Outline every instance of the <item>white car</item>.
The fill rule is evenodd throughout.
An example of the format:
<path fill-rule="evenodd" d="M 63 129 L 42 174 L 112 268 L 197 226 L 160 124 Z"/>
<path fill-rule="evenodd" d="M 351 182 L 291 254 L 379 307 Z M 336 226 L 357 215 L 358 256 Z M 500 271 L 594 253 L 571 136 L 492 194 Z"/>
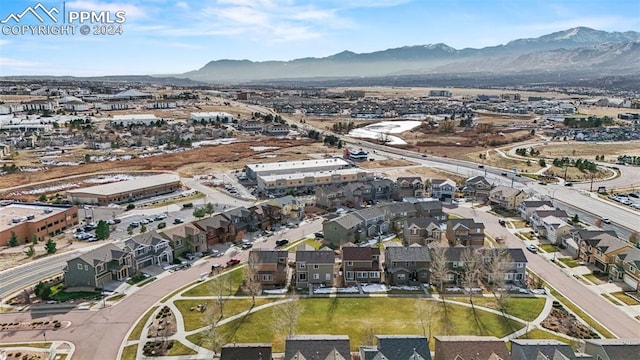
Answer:
<path fill-rule="evenodd" d="M 610 219 L 606 217 L 602 217 L 601 220 L 603 223 L 607 224 L 611 224 L 611 220 Z"/>
<path fill-rule="evenodd" d="M 159 221 L 167 218 L 167 215 L 163 214 L 159 214 L 154 217 L 154 219 L 157 221 Z"/>
<path fill-rule="evenodd" d="M 636 209 L 640 209 L 640 203 L 634 203 L 630 205 L 632 208 Z"/>

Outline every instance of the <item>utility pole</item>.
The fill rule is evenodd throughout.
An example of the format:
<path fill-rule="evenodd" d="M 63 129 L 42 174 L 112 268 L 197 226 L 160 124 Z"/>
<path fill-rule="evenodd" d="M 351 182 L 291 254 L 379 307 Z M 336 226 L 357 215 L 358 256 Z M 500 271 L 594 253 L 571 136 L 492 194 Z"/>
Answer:
<path fill-rule="evenodd" d="M 594 176 L 592 172 L 591 174 L 591 178 L 590 187 L 590 192 L 594 191 L 593 190 L 593 180 Z"/>

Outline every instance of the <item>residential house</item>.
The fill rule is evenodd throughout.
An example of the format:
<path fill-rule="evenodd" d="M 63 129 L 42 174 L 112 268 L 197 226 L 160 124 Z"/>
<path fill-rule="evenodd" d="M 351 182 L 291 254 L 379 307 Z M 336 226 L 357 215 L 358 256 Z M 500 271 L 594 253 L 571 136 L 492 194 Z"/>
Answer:
<path fill-rule="evenodd" d="M 431 217 L 436 218 L 443 222 L 445 222 L 448 218 L 447 214 L 443 212 L 443 205 L 441 201 L 437 200 L 431 200 L 429 201 L 421 201 L 414 204 L 417 211 L 416 217 Z"/>
<path fill-rule="evenodd" d="M 605 273 L 609 273 L 609 267 L 613 265 L 615 260 L 614 256 L 625 252 L 633 247 L 631 244 L 610 233 L 602 233 L 582 231 L 577 231 L 575 239 L 579 249 L 578 255 L 578 259 L 592 264 Z"/>
<path fill-rule="evenodd" d="M 408 335 L 376 335 L 377 342 L 377 346 L 361 346 L 359 350 L 360 360 L 381 360 L 385 359 L 396 360 L 431 360 L 431 356 L 427 338 L 422 336 Z"/>
<path fill-rule="evenodd" d="M 510 356 L 505 341 L 493 336 L 435 336 L 435 353 L 434 360 L 509 360 Z"/>
<path fill-rule="evenodd" d="M 342 271 L 345 285 L 349 286 L 358 283 L 368 283 L 372 282 L 376 283 L 381 281 L 380 256 L 380 252 L 379 248 L 368 247 L 342 246 Z"/>
<path fill-rule="evenodd" d="M 561 244 L 563 237 L 572 232 L 575 228 L 567 222 L 567 213 L 563 210 L 537 210 L 533 212 L 532 219 L 533 228 L 538 231 L 540 235 L 544 237 L 553 244 Z"/>
<path fill-rule="evenodd" d="M 345 335 L 289 335 L 285 341 L 285 349 L 284 360 L 310 360 L 314 359 L 331 360 L 350 360 L 351 358 L 349 337 Z"/>
<path fill-rule="evenodd" d="M 397 285 L 395 286 L 424 284 L 430 282 L 430 273 L 431 261 L 429 248 L 425 246 L 416 245 L 412 245 L 407 247 L 389 247 L 385 248 L 384 270 L 385 274 L 385 282 L 390 285 Z"/>
<path fill-rule="evenodd" d="M 489 195 L 489 200 L 493 206 L 494 206 L 509 210 L 517 210 L 521 202 L 526 199 L 527 195 L 524 191 L 514 188 L 500 185 L 490 190 Z"/>
<path fill-rule="evenodd" d="M 169 263 L 173 263 L 173 252 L 170 246 L 170 241 L 153 231 L 138 235 L 137 235 L 124 241 L 125 249 L 133 253 L 133 269 L 139 272 L 142 268 L 153 265 L 159 265 L 164 262 Z"/>
<path fill-rule="evenodd" d="M 614 256 L 614 262 L 615 266 L 610 266 L 609 275 L 612 280 L 617 281 L 622 281 L 628 285 L 633 291 L 640 291 L 640 249 L 635 248 L 631 248 Z"/>
<path fill-rule="evenodd" d="M 174 257 L 182 256 L 183 253 L 188 252 L 203 252 L 207 250 L 206 232 L 191 223 L 189 223 L 166 229 L 160 235 L 170 241 L 170 245 L 173 249 Z"/>
<path fill-rule="evenodd" d="M 344 188 L 333 185 L 317 187 L 315 192 L 316 202 L 316 206 L 326 209 L 332 210 L 346 203 L 346 198 Z"/>
<path fill-rule="evenodd" d="M 395 184 L 392 180 L 388 179 L 375 179 L 368 182 L 373 188 L 373 200 L 390 200 L 394 189 Z"/>
<path fill-rule="evenodd" d="M 577 229 L 566 235 L 562 239 L 562 244 L 575 259 L 580 258 L 580 248 L 579 243 L 584 239 L 598 236 L 604 233 L 608 233 L 612 236 L 617 237 L 617 233 L 613 230 L 591 229 Z"/>
<path fill-rule="evenodd" d="M 531 214 L 530 218 L 531 226 L 534 230 L 539 231 L 544 231 L 544 223 L 543 219 L 550 216 L 560 219 L 568 219 L 568 214 L 563 210 L 554 208 L 550 208 L 546 206 L 542 206 L 534 210 Z"/>
<path fill-rule="evenodd" d="M 496 248 L 485 248 L 480 250 L 486 276 L 483 279 L 489 283 L 493 283 L 496 276 L 500 277 L 507 283 L 523 283 L 526 277 L 526 268 L 528 262 L 523 250 L 520 248 L 510 248 L 506 249 Z M 502 270 L 505 272 L 498 274 L 494 274 L 488 273 L 491 271 L 490 266 L 492 261 L 503 261 L 504 263 Z"/>
<path fill-rule="evenodd" d="M 446 228 L 442 222 L 437 218 L 425 217 L 413 217 L 405 220 L 403 226 L 403 239 L 406 244 L 415 244 L 426 245 L 432 242 L 440 242 L 442 238 L 442 234 L 446 231 Z"/>
<path fill-rule="evenodd" d="M 67 287 L 78 287 L 103 288 L 105 283 L 111 281 L 123 281 L 133 274 L 133 254 L 125 249 L 119 247 L 112 243 L 108 243 L 104 245 L 69 260 L 64 270 L 64 285 Z"/>
<path fill-rule="evenodd" d="M 511 360 L 527 360 L 550 359 L 575 360 L 578 359 L 575 354 L 571 346 L 567 343 L 561 342 L 557 340 L 545 339 L 511 339 Z M 558 356 L 559 352 L 562 356 Z"/>
<path fill-rule="evenodd" d="M 244 121 L 239 124 L 239 128 L 242 130 L 249 132 L 261 133 L 263 131 L 264 125 L 262 122 L 258 121 L 251 120 L 249 121 Z"/>
<path fill-rule="evenodd" d="M 475 222 L 473 219 L 448 219 L 445 235 L 451 246 L 459 245 L 468 246 L 484 246 L 484 224 Z"/>
<path fill-rule="evenodd" d="M 398 177 L 395 184 L 395 188 L 393 194 L 393 198 L 398 201 L 410 197 L 421 198 L 425 196 L 425 184 L 421 177 Z"/>
<path fill-rule="evenodd" d="M 258 204 L 249 207 L 249 211 L 251 211 L 253 219 L 260 230 L 270 230 L 284 222 L 284 218 L 282 214 L 282 208 L 277 204 L 267 202 Z"/>
<path fill-rule="evenodd" d="M 280 213 L 282 214 L 285 224 L 291 220 L 304 220 L 304 203 L 300 202 L 296 197 L 289 195 L 280 197 L 268 201 L 275 206 L 280 208 Z"/>
<path fill-rule="evenodd" d="M 365 238 L 363 223 L 362 218 L 354 213 L 350 213 L 335 219 L 323 222 L 323 227 L 324 239 L 326 243 L 335 246 L 339 246 L 347 242 L 358 242 Z"/>
<path fill-rule="evenodd" d="M 259 281 L 262 287 L 270 287 L 268 286 L 279 287 L 285 285 L 287 281 L 288 257 L 288 250 L 255 249 L 256 248 L 250 250 L 248 265 L 253 272 L 255 281 Z"/>
<path fill-rule="evenodd" d="M 222 346 L 220 354 L 220 360 L 272 360 L 272 344 L 268 343 L 229 343 Z"/>
<path fill-rule="evenodd" d="M 267 135 L 276 136 L 285 136 L 289 134 L 289 128 L 287 125 L 283 124 L 266 124 L 263 129 L 263 134 Z"/>
<path fill-rule="evenodd" d="M 363 228 L 365 237 L 368 238 L 381 235 L 388 233 L 389 229 L 389 221 L 386 220 L 385 213 L 380 207 L 374 207 L 365 208 L 357 211 L 354 214 L 362 219 L 363 223 Z"/>
<path fill-rule="evenodd" d="M 374 194 L 373 190 L 373 186 L 367 183 L 361 182 L 355 182 L 347 184 L 342 187 L 345 196 L 345 200 L 344 204 L 349 207 L 356 208 L 361 208 L 367 203 L 373 200 Z"/>
<path fill-rule="evenodd" d="M 380 206 L 380 207 L 385 213 L 385 217 L 389 222 L 390 229 L 398 234 L 402 232 L 405 219 L 415 217 L 417 213 L 416 207 L 412 204 L 407 202 L 398 202 L 389 204 Z"/>
<path fill-rule="evenodd" d="M 597 360 L 636 359 L 640 359 L 640 338 L 623 338 L 619 339 L 585 339 L 584 353 L 592 356 L 592 358 Z"/>
<path fill-rule="evenodd" d="M 210 248 L 217 244 L 236 240 L 236 231 L 233 222 L 229 217 L 222 213 L 218 213 L 200 220 L 193 222 L 194 225 L 206 233 L 207 245 Z"/>
<path fill-rule="evenodd" d="M 484 176 L 474 176 L 466 180 L 463 189 L 463 193 L 465 197 L 470 197 L 474 200 L 479 201 L 486 201 L 489 197 L 490 190 L 492 189 L 492 185 L 487 180 Z"/>
<path fill-rule="evenodd" d="M 258 231 L 258 223 L 253 216 L 253 214 L 250 210 L 243 206 L 232 208 L 224 211 L 223 213 L 226 217 L 230 219 L 233 224 L 235 231 L 235 240 L 243 238 L 249 233 L 253 232 Z"/>
<path fill-rule="evenodd" d="M 330 287 L 334 285 L 334 277 L 335 255 L 334 251 L 326 247 L 317 250 L 309 245 L 304 244 L 297 247 L 295 255 L 296 272 L 295 277 L 295 284 L 297 288 L 305 288 L 309 286 L 320 287 Z"/>
<path fill-rule="evenodd" d="M 450 199 L 454 198 L 457 190 L 457 184 L 453 180 L 447 179 L 433 179 L 431 182 L 431 197 L 442 200 L 446 199 Z"/>
<path fill-rule="evenodd" d="M 530 218 L 535 210 L 541 207 L 546 206 L 551 209 L 553 209 L 553 205 L 551 201 L 531 200 L 523 200 L 518 207 L 518 210 L 522 219 L 526 221 L 530 221 Z"/>

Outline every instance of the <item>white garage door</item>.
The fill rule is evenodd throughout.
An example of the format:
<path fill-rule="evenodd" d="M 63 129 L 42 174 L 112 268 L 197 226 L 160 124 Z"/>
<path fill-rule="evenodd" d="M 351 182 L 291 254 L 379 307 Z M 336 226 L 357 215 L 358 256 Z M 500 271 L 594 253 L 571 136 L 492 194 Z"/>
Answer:
<path fill-rule="evenodd" d="M 624 282 L 630 286 L 635 290 L 638 288 L 638 282 L 630 276 L 628 274 L 624 274 L 623 279 Z"/>

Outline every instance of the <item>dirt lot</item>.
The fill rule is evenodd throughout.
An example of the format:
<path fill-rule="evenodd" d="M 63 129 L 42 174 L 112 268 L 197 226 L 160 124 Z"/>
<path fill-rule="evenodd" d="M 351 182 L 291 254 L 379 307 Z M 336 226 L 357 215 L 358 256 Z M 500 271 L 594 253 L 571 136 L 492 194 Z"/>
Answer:
<path fill-rule="evenodd" d="M 627 113 L 640 113 L 640 109 L 618 108 L 601 107 L 591 106 L 586 107 L 579 107 L 577 113 L 578 115 L 597 116 L 609 116 L 616 119 L 618 114 Z"/>
<path fill-rule="evenodd" d="M 556 157 L 583 157 L 593 161 L 595 154 L 605 155 L 606 161 L 616 161 L 617 156 L 621 155 L 640 156 L 640 141 L 634 142 L 597 143 L 593 142 L 578 142 L 558 144 L 553 144 L 535 147 L 543 156 Z"/>
<path fill-rule="evenodd" d="M 417 164 L 406 160 L 396 159 L 388 159 L 386 160 L 382 160 L 368 161 L 360 163 L 359 164 L 360 167 L 367 169 L 387 168 L 390 167 L 402 167 L 409 166 Z"/>
<path fill-rule="evenodd" d="M 446 171 L 438 169 L 427 167 L 412 167 L 408 168 L 386 169 L 383 173 L 384 175 L 389 177 L 395 179 L 399 177 L 410 176 L 419 176 L 425 179 L 434 179 L 432 178 L 441 179 L 448 178 L 457 182 L 458 183 L 464 182 L 465 178 L 459 175 Z"/>
<path fill-rule="evenodd" d="M 342 88 L 333 88 L 329 91 L 336 92 L 342 92 L 348 90 L 361 90 L 365 91 L 366 96 L 372 96 L 399 97 L 403 96 L 408 97 L 413 96 L 417 97 L 424 96 L 428 96 L 429 90 L 442 90 L 443 87 L 434 88 L 428 87 L 346 87 Z M 487 89 L 465 88 L 445 88 L 452 92 L 452 97 L 463 96 L 473 96 L 481 94 L 490 95 L 498 95 L 506 93 L 519 93 L 524 98 L 531 96 L 540 96 L 561 99 L 566 99 L 571 97 L 565 94 L 549 92 L 513 91 L 509 91 L 502 89 Z"/>
<path fill-rule="evenodd" d="M 508 158 L 506 158 L 494 150 L 489 150 L 487 151 L 480 151 L 468 154 L 466 160 L 477 162 L 481 162 L 486 165 L 509 169 L 517 168 L 520 172 L 527 173 L 535 173 L 543 168 L 539 166 L 538 159 L 532 157 L 529 165 L 524 161 Z M 487 155 L 486 159 L 482 160 L 478 157 L 481 153 Z"/>

